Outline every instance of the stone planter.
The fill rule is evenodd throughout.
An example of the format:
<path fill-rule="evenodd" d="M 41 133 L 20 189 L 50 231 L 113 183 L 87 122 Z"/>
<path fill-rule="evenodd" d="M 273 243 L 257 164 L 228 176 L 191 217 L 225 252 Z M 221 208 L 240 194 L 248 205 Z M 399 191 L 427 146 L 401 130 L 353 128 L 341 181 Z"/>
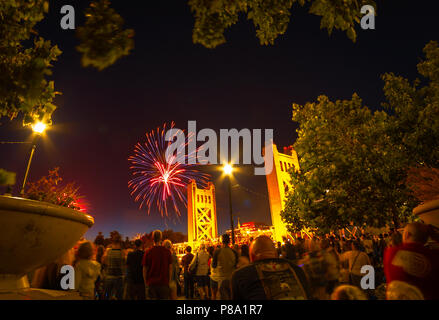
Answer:
<path fill-rule="evenodd" d="M 418 215 L 421 220 L 428 224 L 431 224 L 439 228 L 439 199 L 435 200 L 433 200 L 420 205 L 413 210 L 414 213 Z"/>
<path fill-rule="evenodd" d="M 0 290 L 7 290 L 20 289 L 29 287 L 27 276 L 28 273 L 55 260 L 74 246 L 87 230 L 94 224 L 94 220 L 91 216 L 75 210 L 48 203 L 13 197 L 0 196 Z"/>

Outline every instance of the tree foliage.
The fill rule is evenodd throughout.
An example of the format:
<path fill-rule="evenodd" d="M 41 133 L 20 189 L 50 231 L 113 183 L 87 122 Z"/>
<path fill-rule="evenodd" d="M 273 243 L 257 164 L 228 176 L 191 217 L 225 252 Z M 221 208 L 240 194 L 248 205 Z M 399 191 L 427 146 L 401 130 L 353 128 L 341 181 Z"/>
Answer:
<path fill-rule="evenodd" d="M 438 167 L 439 115 L 438 95 L 439 51 L 437 43 L 431 42 L 425 47 L 426 59 L 418 65 L 419 73 L 427 79 L 423 87 L 417 79 L 412 85 L 408 80 L 393 74 L 387 74 L 382 77 L 385 81 L 384 90 L 387 102 L 385 105 L 391 112 L 378 111 L 374 112 L 362 104 L 361 100 L 355 93 L 351 100 L 331 102 L 326 96 L 320 96 L 316 103 L 308 103 L 303 106 L 293 104 L 293 121 L 299 122 L 298 137 L 294 145 L 300 160 L 300 172 L 291 172 L 292 184 L 294 188 L 290 193 L 286 202 L 286 207 L 282 214 L 291 231 L 300 231 L 303 227 L 318 228 L 323 232 L 348 226 L 353 223 L 358 226 L 365 224 L 372 227 L 382 227 L 393 222 L 397 224 L 411 218 L 412 210 L 419 203 L 406 182 L 409 169 L 424 165 Z"/>
<path fill-rule="evenodd" d="M 435 168 L 423 167 L 418 167 L 416 168 L 411 168 L 408 175 L 407 179 L 407 183 L 414 195 L 419 201 L 426 202 L 433 200 L 439 199 L 439 169 Z"/>
<path fill-rule="evenodd" d="M 48 1 L 40 0 L 31 0 L 27 1 L 17 0 L 2 0 L 0 4 L 0 117 L 6 116 L 12 119 L 23 113 L 24 125 L 30 124 L 38 120 L 50 123 L 50 116 L 56 108 L 52 101 L 58 93 L 54 90 L 54 83 L 45 78 L 51 74 L 52 63 L 61 53 L 57 46 L 52 46 L 51 42 L 40 37 L 34 29 L 35 25 L 44 18 L 44 14 L 48 9 Z"/>
<path fill-rule="evenodd" d="M 361 6 L 366 5 L 376 6 L 374 1 L 366 0 L 212 0 L 189 0 L 188 2 L 195 19 L 193 34 L 193 42 L 201 44 L 208 48 L 214 48 L 226 42 L 224 34 L 226 30 L 239 21 L 240 16 L 246 15 L 247 19 L 252 21 L 256 30 L 256 35 L 262 45 L 273 44 L 278 37 L 286 32 L 291 16 L 293 4 L 309 7 L 309 13 L 321 17 L 320 29 L 327 29 L 330 35 L 334 29 L 346 32 L 348 37 L 355 42 L 357 35 L 354 27 L 361 21 Z"/>
<path fill-rule="evenodd" d="M 89 8 L 85 10 L 86 21 L 85 25 L 77 29 L 77 35 L 81 43 L 76 49 L 82 54 L 81 62 L 84 67 L 91 66 L 101 70 L 113 64 L 122 57 L 128 55 L 134 47 L 133 37 L 135 32 L 131 29 L 123 29 L 124 20 L 114 9 L 110 7 L 110 0 L 91 1 Z"/>
<path fill-rule="evenodd" d="M 16 174 L 12 172 L 10 172 L 0 168 L 0 186 L 8 186 L 15 185 L 16 179 Z"/>

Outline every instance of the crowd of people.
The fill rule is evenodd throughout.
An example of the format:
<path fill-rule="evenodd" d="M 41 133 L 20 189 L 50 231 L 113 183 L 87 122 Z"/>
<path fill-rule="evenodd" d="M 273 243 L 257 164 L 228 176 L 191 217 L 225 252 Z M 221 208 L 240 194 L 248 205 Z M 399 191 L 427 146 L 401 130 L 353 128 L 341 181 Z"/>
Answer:
<path fill-rule="evenodd" d="M 228 234 L 222 235 L 222 245 L 213 246 L 201 243 L 197 249 L 186 246 L 185 254 L 179 258 L 171 241 L 162 238 L 162 231 L 153 231 L 153 243 L 147 245 L 139 239 L 134 241 L 123 241 L 117 231 L 111 233 L 110 242 L 105 247 L 101 232 L 94 242 L 83 241 L 55 262 L 36 271 L 32 280 L 32 287 L 60 290 L 60 267 L 65 264 L 73 264 L 75 271 L 75 288 L 84 299 L 116 300 L 131 299 L 135 300 L 154 299 L 246 300 L 285 299 L 349 300 L 388 299 L 439 299 L 439 257 L 437 228 L 420 223 L 410 223 L 400 232 L 396 230 L 377 236 L 362 234 L 358 237 L 339 237 L 335 236 L 289 239 L 275 243 L 269 236 L 260 236 L 245 243 L 233 245 Z"/>

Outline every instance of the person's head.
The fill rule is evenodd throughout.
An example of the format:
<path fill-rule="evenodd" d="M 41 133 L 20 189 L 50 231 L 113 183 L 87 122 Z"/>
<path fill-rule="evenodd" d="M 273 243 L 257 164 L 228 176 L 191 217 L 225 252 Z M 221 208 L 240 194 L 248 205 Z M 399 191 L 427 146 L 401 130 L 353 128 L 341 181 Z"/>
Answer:
<path fill-rule="evenodd" d="M 142 242 L 140 239 L 136 239 L 134 242 L 134 244 L 136 248 L 136 249 L 140 249 L 143 243 Z"/>
<path fill-rule="evenodd" d="M 367 300 L 366 296 L 361 289 L 355 286 L 349 285 L 342 285 L 338 287 L 337 287 L 331 295 L 331 300 Z"/>
<path fill-rule="evenodd" d="M 167 249 L 172 251 L 172 242 L 168 239 L 167 239 L 163 241 L 163 246 Z"/>
<path fill-rule="evenodd" d="M 250 259 L 252 262 L 264 259 L 277 258 L 278 258 L 278 253 L 276 249 L 272 240 L 267 236 L 258 236 L 252 243 L 250 247 Z"/>
<path fill-rule="evenodd" d="M 185 250 L 187 253 L 191 253 L 192 249 L 191 246 L 187 246 Z"/>
<path fill-rule="evenodd" d="M 242 246 L 241 244 L 240 251 L 240 255 L 244 257 L 250 258 L 249 255 L 249 246 L 245 244 L 243 244 Z"/>
<path fill-rule="evenodd" d="M 114 231 L 110 233 L 111 244 L 114 246 L 115 245 L 120 245 L 121 243 L 121 236 L 118 231 Z"/>
<path fill-rule="evenodd" d="M 162 237 L 162 232 L 159 230 L 155 230 L 153 233 L 153 240 L 156 245 L 160 244 Z"/>
<path fill-rule="evenodd" d="M 330 243 L 329 239 L 322 239 L 320 242 L 320 248 L 322 249 L 326 249 L 330 247 Z"/>
<path fill-rule="evenodd" d="M 84 242 L 79 246 L 77 254 L 79 259 L 82 260 L 90 260 L 93 256 L 93 247 L 91 242 L 87 241 L 85 242 Z"/>
<path fill-rule="evenodd" d="M 353 251 L 359 251 L 361 248 L 360 243 L 357 241 L 352 241 L 351 243 L 351 247 Z"/>
<path fill-rule="evenodd" d="M 398 245 L 402 244 L 402 236 L 400 232 L 396 231 L 391 235 L 391 245 L 394 246 L 400 246 Z"/>
<path fill-rule="evenodd" d="M 427 242 L 429 235 L 429 230 L 428 226 L 422 223 L 417 222 L 413 223 L 408 223 L 404 229 L 403 238 L 403 242 L 406 243 L 418 243 L 423 245 Z"/>
<path fill-rule="evenodd" d="M 230 243 L 230 238 L 228 234 L 223 234 L 222 237 L 222 243 L 224 246 L 228 246 Z"/>
<path fill-rule="evenodd" d="M 424 297 L 421 291 L 415 286 L 409 284 L 405 282 L 394 280 L 387 286 L 386 295 L 386 300 L 424 300 Z"/>

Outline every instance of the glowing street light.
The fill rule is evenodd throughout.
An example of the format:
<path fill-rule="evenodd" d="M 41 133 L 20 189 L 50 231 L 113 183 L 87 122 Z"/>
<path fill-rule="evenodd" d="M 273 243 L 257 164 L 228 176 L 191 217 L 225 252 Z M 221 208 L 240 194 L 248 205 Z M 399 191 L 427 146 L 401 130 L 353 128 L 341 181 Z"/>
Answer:
<path fill-rule="evenodd" d="M 47 125 L 42 122 L 39 122 L 35 123 L 32 127 L 33 131 L 36 133 L 41 134 L 46 130 L 47 126 Z"/>
<path fill-rule="evenodd" d="M 231 175 L 231 174 L 233 171 L 233 167 L 229 164 L 228 163 L 224 165 L 223 168 L 223 172 L 227 175 Z"/>
<path fill-rule="evenodd" d="M 32 124 L 32 129 L 35 134 L 35 136 L 32 142 L 32 147 L 27 166 L 22 186 L 20 193 L 22 195 L 24 195 L 24 191 L 29 171 L 32 159 L 38 142 L 45 130 L 46 130 L 47 126 L 45 123 L 41 122 L 36 122 L 33 126 Z"/>
<path fill-rule="evenodd" d="M 227 177 L 228 182 L 229 202 L 229 212 L 230 216 L 231 232 L 232 244 L 235 244 L 234 229 L 233 217 L 232 208 L 232 204 L 231 185 L 231 181 L 233 169 L 232 165 L 228 163 L 226 163 L 223 167 L 223 171 L 224 173 Z"/>

